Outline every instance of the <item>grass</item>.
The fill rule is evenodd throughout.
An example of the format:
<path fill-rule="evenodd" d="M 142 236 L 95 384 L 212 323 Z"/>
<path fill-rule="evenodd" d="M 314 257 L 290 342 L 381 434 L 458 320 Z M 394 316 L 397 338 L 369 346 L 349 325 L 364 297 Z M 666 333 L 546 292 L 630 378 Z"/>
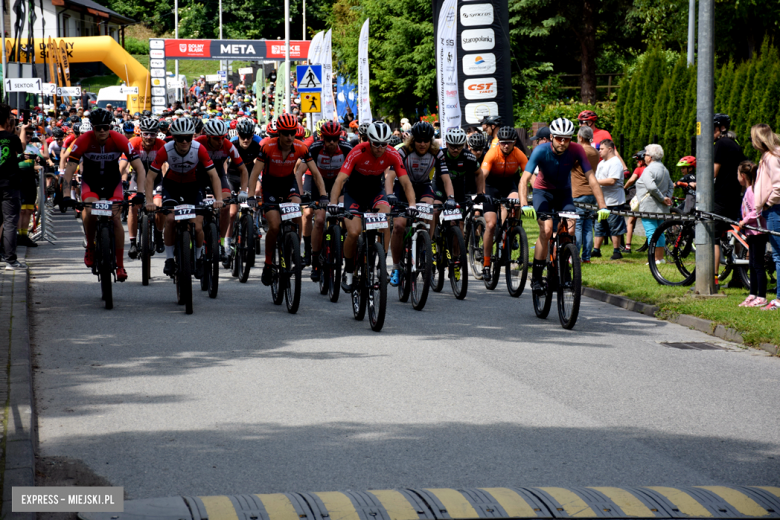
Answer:
<path fill-rule="evenodd" d="M 761 343 L 769 343 L 780 345 L 780 317 L 777 312 L 763 312 L 756 308 L 741 308 L 737 306 L 749 295 L 747 289 L 725 288 L 729 280 L 721 286 L 720 294 L 725 294 L 725 298 L 700 299 L 692 297 L 692 287 L 672 287 L 659 285 L 650 272 L 646 253 L 625 254 L 622 260 L 610 260 L 612 249 L 611 244 L 602 247 L 602 258 L 592 258 L 592 264 L 582 266 L 583 285 L 626 297 L 638 301 L 658 306 L 661 310 L 658 316 L 662 318 L 682 314 L 686 314 L 710 320 L 736 330 L 741 334 L 746 344 L 757 346 Z M 538 236 L 538 228 L 525 218 L 523 223 L 528 236 L 529 248 L 533 248 Z M 635 236 L 631 248 L 636 251 L 642 244 L 644 237 Z M 774 294 L 774 288 L 770 287 L 768 298 Z"/>

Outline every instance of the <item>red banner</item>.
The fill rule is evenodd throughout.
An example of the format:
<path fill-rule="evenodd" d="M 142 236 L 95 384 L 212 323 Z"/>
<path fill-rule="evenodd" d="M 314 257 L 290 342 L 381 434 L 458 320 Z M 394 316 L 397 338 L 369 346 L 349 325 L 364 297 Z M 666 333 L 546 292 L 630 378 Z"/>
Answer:
<path fill-rule="evenodd" d="M 165 50 L 166 58 L 174 58 L 178 57 L 193 58 L 207 58 L 211 56 L 211 51 L 210 46 L 211 40 L 165 40 Z"/>
<path fill-rule="evenodd" d="M 307 60 L 310 41 L 296 41 L 290 40 L 290 59 L 303 60 Z M 266 40 L 266 58 L 271 59 L 285 59 L 285 48 L 284 41 L 272 41 Z"/>

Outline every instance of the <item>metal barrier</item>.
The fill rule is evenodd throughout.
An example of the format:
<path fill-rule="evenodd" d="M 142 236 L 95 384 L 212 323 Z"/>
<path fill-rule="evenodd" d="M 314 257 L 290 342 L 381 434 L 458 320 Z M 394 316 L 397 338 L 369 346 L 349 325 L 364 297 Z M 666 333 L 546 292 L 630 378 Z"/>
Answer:
<path fill-rule="evenodd" d="M 39 185 L 37 205 L 40 212 L 39 224 L 34 234 L 30 236 L 31 240 L 38 242 L 44 240 L 52 244 L 58 239 L 54 232 L 54 228 L 53 215 L 54 211 L 53 204 L 53 198 L 46 198 L 46 175 L 44 169 L 42 168 L 39 175 Z"/>

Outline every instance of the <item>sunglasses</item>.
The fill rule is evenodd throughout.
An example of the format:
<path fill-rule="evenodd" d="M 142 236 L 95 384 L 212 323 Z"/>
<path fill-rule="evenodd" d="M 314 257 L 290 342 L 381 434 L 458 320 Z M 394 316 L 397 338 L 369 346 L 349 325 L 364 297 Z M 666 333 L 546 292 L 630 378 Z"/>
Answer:
<path fill-rule="evenodd" d="M 178 136 L 174 136 L 174 140 L 178 143 L 188 142 L 192 141 L 193 137 L 192 135 L 176 135 Z"/>
<path fill-rule="evenodd" d="M 447 146 L 452 149 L 460 149 L 464 147 L 466 145 L 462 144 L 457 145 L 453 144 L 449 144 L 448 142 Z"/>
<path fill-rule="evenodd" d="M 250 139 L 252 138 L 254 134 L 239 134 L 239 137 L 242 139 Z"/>
<path fill-rule="evenodd" d="M 432 141 L 429 139 L 425 140 L 421 139 L 415 139 L 414 142 L 417 143 L 429 143 Z"/>
<path fill-rule="evenodd" d="M 340 138 L 336 137 L 325 136 L 324 138 L 323 136 L 323 141 L 328 142 L 338 142 Z"/>
<path fill-rule="evenodd" d="M 94 131 L 99 132 L 109 131 L 110 129 L 110 125 L 97 125 L 93 127 Z"/>
<path fill-rule="evenodd" d="M 144 132 L 140 135 L 142 135 L 142 137 L 150 138 L 152 137 L 156 137 L 156 134 L 151 132 Z"/>
<path fill-rule="evenodd" d="M 502 145 L 511 145 L 515 144 L 515 141 L 499 141 L 499 144 Z"/>
<path fill-rule="evenodd" d="M 291 137 L 295 136 L 297 132 L 295 131 L 283 131 L 281 130 L 277 132 L 280 136 Z"/>
<path fill-rule="evenodd" d="M 569 142 L 571 141 L 571 137 L 566 137 L 554 136 L 553 138 L 556 142 L 565 143 Z"/>
<path fill-rule="evenodd" d="M 371 146 L 379 148 L 384 148 L 388 146 L 388 143 L 377 143 L 372 141 L 371 144 Z"/>

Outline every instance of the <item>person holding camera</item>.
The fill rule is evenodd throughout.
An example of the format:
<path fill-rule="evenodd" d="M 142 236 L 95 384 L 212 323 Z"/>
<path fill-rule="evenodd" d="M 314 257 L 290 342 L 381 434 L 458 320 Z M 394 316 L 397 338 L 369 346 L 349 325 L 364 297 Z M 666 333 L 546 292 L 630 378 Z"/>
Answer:
<path fill-rule="evenodd" d="M 6 270 L 26 269 L 27 265 L 19 261 L 16 254 L 17 244 L 17 228 L 21 209 L 20 196 L 21 174 L 19 167 L 19 156 L 23 154 L 26 144 L 26 133 L 30 126 L 29 122 L 22 123 L 21 134 L 17 136 L 16 129 L 16 119 L 9 105 L 0 103 L 0 203 L 2 210 L 3 223 L 2 228 L 2 256 L 6 262 Z"/>

